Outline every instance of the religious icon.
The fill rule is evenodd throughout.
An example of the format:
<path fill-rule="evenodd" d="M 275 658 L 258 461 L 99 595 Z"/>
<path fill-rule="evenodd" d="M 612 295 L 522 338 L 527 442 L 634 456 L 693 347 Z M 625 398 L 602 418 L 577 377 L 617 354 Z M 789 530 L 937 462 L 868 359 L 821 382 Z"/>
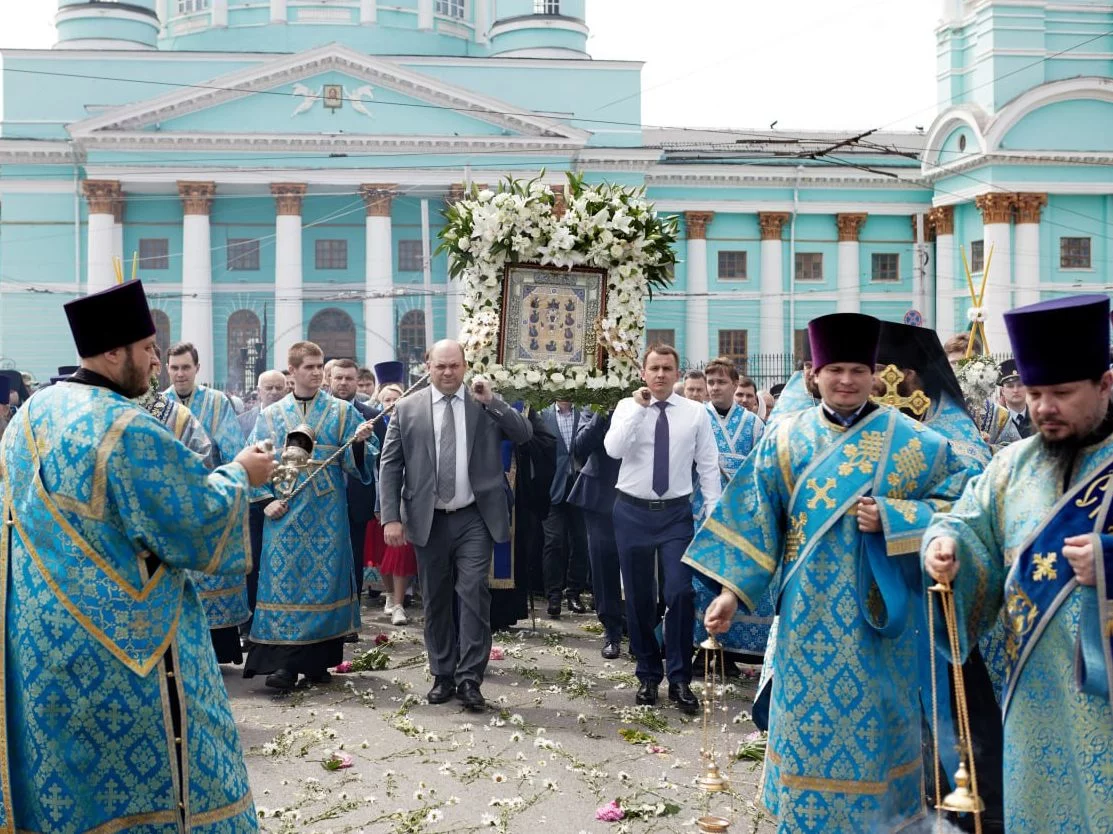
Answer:
<path fill-rule="evenodd" d="M 342 108 L 344 97 L 342 85 L 330 84 L 332 85 L 324 85 L 323 92 L 323 104 L 326 109 L 336 110 Z"/>
<path fill-rule="evenodd" d="M 574 269 L 557 269 L 531 264 L 519 264 L 506 267 L 503 290 L 503 325 L 499 340 L 499 362 L 505 364 L 535 364 L 556 362 L 590 370 L 602 369 L 606 354 L 599 346 L 595 326 L 605 313 L 606 285 L 606 270 L 586 268 Z"/>

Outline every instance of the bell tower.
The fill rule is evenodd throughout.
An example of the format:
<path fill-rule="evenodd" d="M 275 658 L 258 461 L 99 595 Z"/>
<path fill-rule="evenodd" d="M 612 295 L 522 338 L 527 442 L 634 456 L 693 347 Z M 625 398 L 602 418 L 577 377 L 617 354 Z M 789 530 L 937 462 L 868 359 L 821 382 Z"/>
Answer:
<path fill-rule="evenodd" d="M 157 39 L 160 27 L 155 0 L 59 0 L 55 21 L 58 37 L 55 49 L 149 50 L 157 49 Z"/>
<path fill-rule="evenodd" d="M 490 31 L 490 52 L 491 56 L 549 58 L 584 59 L 589 58 L 586 47 L 589 32 L 585 18 L 586 0 L 496 0 L 496 16 Z"/>

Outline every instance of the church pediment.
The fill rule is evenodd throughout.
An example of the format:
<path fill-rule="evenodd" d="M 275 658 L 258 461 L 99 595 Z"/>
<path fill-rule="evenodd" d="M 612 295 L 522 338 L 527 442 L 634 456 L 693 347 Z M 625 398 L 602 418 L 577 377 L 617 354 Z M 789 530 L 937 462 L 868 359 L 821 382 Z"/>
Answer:
<path fill-rule="evenodd" d="M 555 120 L 432 78 L 385 59 L 368 56 L 341 45 L 333 44 L 300 54 L 285 56 L 258 66 L 190 86 L 147 101 L 113 109 L 69 126 L 74 138 L 154 132 L 212 134 L 370 134 L 384 136 L 506 137 L 585 144 L 590 134 Z"/>

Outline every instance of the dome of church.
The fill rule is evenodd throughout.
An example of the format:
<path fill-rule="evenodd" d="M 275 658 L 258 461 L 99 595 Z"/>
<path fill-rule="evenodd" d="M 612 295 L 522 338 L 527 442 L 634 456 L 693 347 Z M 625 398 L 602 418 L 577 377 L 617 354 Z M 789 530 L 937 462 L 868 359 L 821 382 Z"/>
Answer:
<path fill-rule="evenodd" d="M 156 49 L 159 30 L 159 23 L 156 0 L 60 0 L 55 22 L 58 38 L 55 49 Z"/>
<path fill-rule="evenodd" d="M 374 0 L 159 0 L 163 26 L 159 48 L 173 50 L 245 52 L 302 52 L 334 41 L 368 54 L 480 57 L 497 56 L 586 58 L 587 27 L 584 21 L 585 0 Z"/>

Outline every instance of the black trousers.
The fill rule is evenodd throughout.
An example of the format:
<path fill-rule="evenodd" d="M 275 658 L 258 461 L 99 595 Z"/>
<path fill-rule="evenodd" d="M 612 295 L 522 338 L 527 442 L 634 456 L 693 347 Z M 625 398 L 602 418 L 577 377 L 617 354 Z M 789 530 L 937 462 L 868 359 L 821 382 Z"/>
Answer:
<path fill-rule="evenodd" d="M 623 609 L 618 550 L 615 535 L 613 512 L 603 512 L 582 511 L 587 529 L 592 582 L 597 618 L 604 628 L 604 642 L 621 642 L 623 629 Z"/>
<path fill-rule="evenodd" d="M 350 534 L 353 557 L 353 565 L 355 580 L 355 586 L 357 590 L 357 599 L 362 599 L 364 583 L 364 571 L 366 532 L 368 521 L 354 521 L 349 519 Z"/>
<path fill-rule="evenodd" d="M 542 558 L 545 592 L 548 599 L 560 599 L 565 592 L 580 593 L 588 589 L 588 542 L 585 522 L 580 508 L 563 501 L 552 506 L 543 523 L 544 539 Z"/>

